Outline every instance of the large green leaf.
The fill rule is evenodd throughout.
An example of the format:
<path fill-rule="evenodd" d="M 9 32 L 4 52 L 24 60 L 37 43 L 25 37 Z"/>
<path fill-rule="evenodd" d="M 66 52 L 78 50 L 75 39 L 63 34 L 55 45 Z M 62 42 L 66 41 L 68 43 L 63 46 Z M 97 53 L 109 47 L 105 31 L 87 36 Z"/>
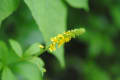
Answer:
<path fill-rule="evenodd" d="M 62 1 L 63 0 L 24 0 L 26 4 L 27 4 L 29 8 L 32 13 L 33 17 L 38 25 L 42 33 L 44 38 L 47 43 L 50 41 L 50 38 L 56 36 L 56 35 L 65 31 L 66 21 L 66 11 L 67 11 L 65 6 Z M 60 57 L 62 56 L 63 57 L 63 48 L 60 48 L 60 49 L 56 51 L 54 55 L 58 58 L 61 63 L 63 65 L 64 65 L 63 58 L 59 58 Z"/>
<path fill-rule="evenodd" d="M 1 0 L 0 3 L 0 22 L 3 20 L 15 11 L 18 6 L 19 2 L 19 0 Z"/>
<path fill-rule="evenodd" d="M 10 39 L 9 41 L 12 48 L 19 57 L 22 57 L 23 52 L 21 47 L 19 43 L 17 41 Z"/>
<path fill-rule="evenodd" d="M 88 4 L 88 0 L 66 0 L 70 5 L 76 8 L 82 8 L 86 10 L 87 12 L 89 9 Z"/>
<path fill-rule="evenodd" d="M 37 66 L 29 62 L 19 62 L 21 63 L 16 63 L 18 64 L 14 65 L 14 67 L 12 67 L 13 72 L 14 72 L 19 80 L 42 80 L 42 75 Z"/>
<path fill-rule="evenodd" d="M 5 67 L 3 70 L 2 75 L 2 80 L 17 80 L 15 76 L 11 71 L 9 68 Z"/>

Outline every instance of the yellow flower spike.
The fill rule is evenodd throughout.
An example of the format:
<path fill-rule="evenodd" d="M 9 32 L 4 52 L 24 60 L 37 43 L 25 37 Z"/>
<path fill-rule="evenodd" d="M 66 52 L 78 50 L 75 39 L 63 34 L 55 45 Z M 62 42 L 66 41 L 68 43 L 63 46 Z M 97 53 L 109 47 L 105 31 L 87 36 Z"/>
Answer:
<path fill-rule="evenodd" d="M 43 49 L 45 47 L 43 45 L 39 45 L 39 47 Z"/>
<path fill-rule="evenodd" d="M 69 42 L 72 38 L 76 38 L 75 37 L 80 35 L 84 33 L 85 33 L 85 29 L 83 28 L 78 29 L 70 30 L 61 34 L 59 34 L 55 37 L 51 38 L 51 42 L 52 42 L 49 47 L 50 52 L 52 52 L 56 50 L 56 45 L 59 47 L 65 43 Z"/>

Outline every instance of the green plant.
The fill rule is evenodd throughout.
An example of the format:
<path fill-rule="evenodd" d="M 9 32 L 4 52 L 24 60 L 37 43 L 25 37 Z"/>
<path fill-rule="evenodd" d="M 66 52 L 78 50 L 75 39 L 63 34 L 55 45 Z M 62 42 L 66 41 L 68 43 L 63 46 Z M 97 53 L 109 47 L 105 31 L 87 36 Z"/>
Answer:
<path fill-rule="evenodd" d="M 56 35 L 65 31 L 66 30 L 66 26 L 67 10 L 67 6 L 66 6 L 64 1 L 62 0 L 53 0 L 49 1 L 45 0 L 30 0 L 32 1 L 26 0 L 21 1 L 19 0 L 3 0 L 0 4 L 0 22 L 1 22 L 15 11 L 18 7 L 22 5 L 21 3 L 25 3 L 28 7 L 28 10 L 29 8 L 31 15 L 32 13 L 33 18 L 37 24 L 40 30 L 41 31 L 44 38 L 45 44 L 50 44 L 48 43 L 50 39 L 50 38 L 55 36 Z M 88 11 L 89 10 L 88 5 L 88 0 L 79 0 L 81 1 L 77 0 L 76 1 L 70 0 L 66 0 L 66 2 L 68 2 L 71 6 L 79 8 L 82 8 Z M 61 66 L 64 66 L 64 49 L 62 45 L 61 49 L 60 47 L 57 52 L 54 52 L 54 54 L 60 62 Z M 61 56 L 61 57 L 57 55 L 58 54 L 62 55 Z M 80 7 L 78 3 L 82 3 L 80 5 Z M 5 5 L 6 7 L 3 6 Z M 17 23 L 19 23 L 18 21 Z M 58 24 L 59 22 L 59 26 Z M 52 16 L 49 16 L 50 15 Z M 51 30 L 48 30 L 49 29 Z"/>
<path fill-rule="evenodd" d="M 71 30 L 67 32 L 62 33 L 64 34 L 59 34 L 58 36 L 51 39 L 52 43 L 50 45 L 46 45 L 49 47 L 45 47 L 39 43 L 36 43 L 30 46 L 27 50 L 23 51 L 21 45 L 17 42 L 14 40 L 10 39 L 9 41 L 11 48 L 8 49 L 7 45 L 4 42 L 0 41 L 0 67 L 1 75 L 1 79 L 4 80 L 10 79 L 11 80 L 22 79 L 37 80 L 41 80 L 43 79 L 43 75 L 46 70 L 44 67 L 44 63 L 42 59 L 38 57 L 40 56 L 40 55 L 46 51 L 54 52 L 57 49 L 55 48 L 58 43 L 58 47 L 59 47 L 65 43 L 66 42 L 68 42 L 72 39 L 70 38 L 75 38 L 75 37 L 84 33 L 85 31 L 84 27 L 79 29 Z"/>
<path fill-rule="evenodd" d="M 0 41 L 0 64 L 1 62 L 0 66 L 1 76 L 0 76 L 2 80 L 9 80 L 7 79 L 11 80 L 24 79 L 35 80 L 33 79 L 38 80 L 42 80 L 42 77 L 45 71 L 44 67 L 44 63 L 41 58 L 40 58 L 36 56 L 41 54 L 40 53 L 41 49 L 37 46 L 41 44 L 37 43 L 36 43 L 30 46 L 27 50 L 23 51 L 19 43 L 14 40 L 10 39 L 10 41 L 9 39 L 10 45 L 12 48 L 9 47 L 8 49 L 7 45 L 2 41 Z"/>
<path fill-rule="evenodd" d="M 45 76 L 45 79 L 52 80 L 56 79 L 59 80 L 115 80 L 119 80 L 120 72 L 119 65 L 120 60 L 120 56 L 119 52 L 120 48 L 119 46 L 120 42 L 119 34 L 120 30 L 120 0 L 1 0 L 0 3 L 0 61 L 0 80 L 7 80 L 11 79 L 13 80 L 17 78 L 19 80 L 38 80 L 44 76 Z M 85 34 L 81 36 L 71 40 L 71 38 L 75 36 L 70 35 L 69 30 L 78 29 L 82 26 L 84 26 L 86 30 Z M 47 69 L 47 73 L 43 73 L 46 71 L 45 68 Z M 22 45 L 22 50 L 21 48 L 19 45 Z M 43 54 L 45 53 L 52 53 L 50 54 Z M 69 32 L 63 32 L 67 30 Z M 15 39 L 11 41 L 10 39 Z M 70 43 L 66 42 L 70 41 Z"/>
<path fill-rule="evenodd" d="M 0 68 L 2 72 L 1 76 L 2 80 L 6 80 L 9 79 L 13 80 L 17 79 L 14 77 L 18 75 L 19 79 L 24 78 L 21 76 L 23 76 L 27 77 L 24 79 L 33 80 L 42 80 L 42 77 L 41 77 L 44 73 L 45 69 L 42 67 L 44 67 L 44 63 L 41 58 L 38 58 L 43 52 L 48 50 L 49 49 L 53 54 L 57 58 L 63 68 L 65 66 L 64 55 L 64 49 L 62 44 L 63 44 L 70 41 L 71 39 L 72 38 L 79 34 L 80 34 L 84 33 L 84 29 L 69 31 L 68 33 L 70 32 L 70 34 L 65 34 L 61 34 L 62 37 L 61 38 L 59 34 L 58 42 L 54 42 L 50 43 L 50 38 L 54 37 L 56 35 L 65 31 L 66 29 L 66 21 L 67 7 L 65 6 L 65 2 L 62 0 L 53 0 L 49 1 L 45 0 L 30 0 L 32 1 L 26 0 L 22 1 L 18 0 L 2 0 L 0 4 L 0 26 L 3 21 L 17 10 L 20 5 L 21 7 L 21 3 L 25 3 L 28 7 L 30 11 L 32 14 L 33 18 L 37 24 L 44 38 L 45 44 L 47 46 L 42 46 L 41 44 L 37 43 L 33 44 L 31 47 L 24 51 L 23 50 L 19 43 L 13 40 L 9 40 L 12 50 L 9 46 L 9 49 L 6 45 L 6 43 L 1 41 L 0 50 L 0 54 L 1 58 L 0 62 Z M 66 0 L 70 5 L 74 7 L 83 8 L 87 11 L 89 10 L 88 5 L 88 0 L 79 0 L 81 1 L 76 0 L 76 2 L 71 0 Z M 31 76 L 28 74 L 32 73 L 32 70 L 28 71 L 24 71 L 28 69 L 25 68 L 31 69 L 36 66 L 33 65 L 37 65 L 37 66 L 40 71 L 39 70 L 38 72 L 35 67 L 36 72 L 37 71 L 36 74 Z M 57 49 L 56 50 L 57 43 L 59 47 L 60 45 L 61 47 Z M 79 6 L 78 2 L 81 2 L 81 6 Z M 15 73 L 16 73 L 16 75 L 12 74 Z M 18 24 L 19 26 L 19 22 L 17 22 Z M 38 47 L 39 45 L 40 47 L 40 48 Z M 18 13 L 19 15 L 19 10 Z M 51 27 L 53 28 L 48 28 Z M 31 62 L 33 63 L 28 63 Z M 32 66 L 27 66 L 30 65 Z M 26 73 L 29 72 L 31 73 Z M 26 17 L 25 19 L 27 19 Z M 35 24 L 34 22 L 33 24 Z M 59 26 L 58 24 L 59 22 Z M 52 16 L 49 16 L 50 15 Z M 48 30 L 49 29 L 51 30 Z M 23 67 L 24 66 L 26 67 Z"/>

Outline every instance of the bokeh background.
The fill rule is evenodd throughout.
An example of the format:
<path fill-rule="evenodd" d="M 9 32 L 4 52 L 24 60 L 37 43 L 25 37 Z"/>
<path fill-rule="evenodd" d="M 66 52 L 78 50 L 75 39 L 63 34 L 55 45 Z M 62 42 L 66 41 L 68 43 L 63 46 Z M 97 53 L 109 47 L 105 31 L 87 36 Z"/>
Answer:
<path fill-rule="evenodd" d="M 75 39 L 71 39 L 73 40 L 65 45 L 65 56 L 66 68 L 64 69 L 61 68 L 56 58 L 47 52 L 44 54 L 40 56 L 45 62 L 45 66 L 47 70 L 45 74 L 45 80 L 120 80 L 120 0 L 89 0 L 89 11 L 83 10 L 85 9 L 74 8 L 65 1 L 64 2 L 67 7 L 68 12 L 67 15 L 67 30 L 81 27 L 85 27 L 87 32 L 83 35 Z M 24 49 L 25 49 L 30 45 L 36 42 L 44 43 L 44 41 L 41 33 L 37 25 L 33 19 L 31 14 L 27 6 L 21 1 L 19 8 L 13 14 L 3 21 L 0 31 L 0 40 L 4 40 L 4 41 L 8 42 L 8 39 L 12 38 L 16 40 L 22 44 L 23 48 Z"/>

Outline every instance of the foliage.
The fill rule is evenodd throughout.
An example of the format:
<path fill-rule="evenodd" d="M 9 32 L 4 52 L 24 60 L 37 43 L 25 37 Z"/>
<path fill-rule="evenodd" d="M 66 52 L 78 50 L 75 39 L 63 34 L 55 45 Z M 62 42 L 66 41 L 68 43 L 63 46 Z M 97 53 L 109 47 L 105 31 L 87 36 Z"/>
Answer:
<path fill-rule="evenodd" d="M 1 56 L 0 61 L 1 59 L 1 66 L 2 64 L 1 68 L 2 72 L 1 76 L 2 80 L 6 80 L 11 79 L 11 80 L 24 79 L 35 80 L 33 79 L 38 80 L 42 80 L 42 75 L 44 71 L 44 62 L 42 61 L 43 60 L 34 55 L 38 53 L 38 49 L 34 49 L 33 50 L 33 45 L 31 46 L 32 48 L 28 48 L 26 51 L 31 51 L 31 52 L 28 52 L 30 53 L 26 55 L 28 56 L 26 56 L 25 52 L 21 53 L 22 51 L 21 47 L 19 43 L 13 40 L 10 40 L 10 42 L 12 49 L 10 47 L 9 50 L 5 43 L 1 41 L 0 44 L 0 50 Z M 31 53 L 32 51 L 32 54 L 34 51 L 34 54 L 31 55 Z M 39 54 L 40 52 L 42 50 L 39 50 Z M 35 45 L 34 47 L 36 47 Z M 32 77 L 31 75 L 32 73 Z"/>
<path fill-rule="evenodd" d="M 119 48 L 119 41 L 120 19 L 120 0 L 1 0 L 0 5 L 0 63 L 0 80 L 42 80 L 47 78 L 49 80 L 53 80 L 57 78 L 57 80 L 97 80 L 95 79 L 102 80 L 119 80 L 120 73 L 119 64 L 120 59 Z M 77 29 L 81 27 L 85 27 L 86 31 L 87 32 L 79 37 L 78 35 L 76 39 L 67 38 L 63 35 L 65 39 L 60 39 L 58 37 L 57 35 L 62 33 L 67 30 L 71 30 L 77 28 Z M 56 49 L 57 45 L 61 42 L 61 44 L 65 43 L 65 45 L 63 45 L 59 48 Z M 47 51 L 50 44 L 53 51 L 51 52 Z M 55 45 L 51 44 L 55 42 L 56 38 L 59 39 L 57 43 Z M 67 44 L 65 40 L 72 41 Z M 71 72 L 71 67 L 75 71 Z M 61 66 L 63 70 L 59 67 Z M 70 68 L 70 73 L 69 71 Z"/>

